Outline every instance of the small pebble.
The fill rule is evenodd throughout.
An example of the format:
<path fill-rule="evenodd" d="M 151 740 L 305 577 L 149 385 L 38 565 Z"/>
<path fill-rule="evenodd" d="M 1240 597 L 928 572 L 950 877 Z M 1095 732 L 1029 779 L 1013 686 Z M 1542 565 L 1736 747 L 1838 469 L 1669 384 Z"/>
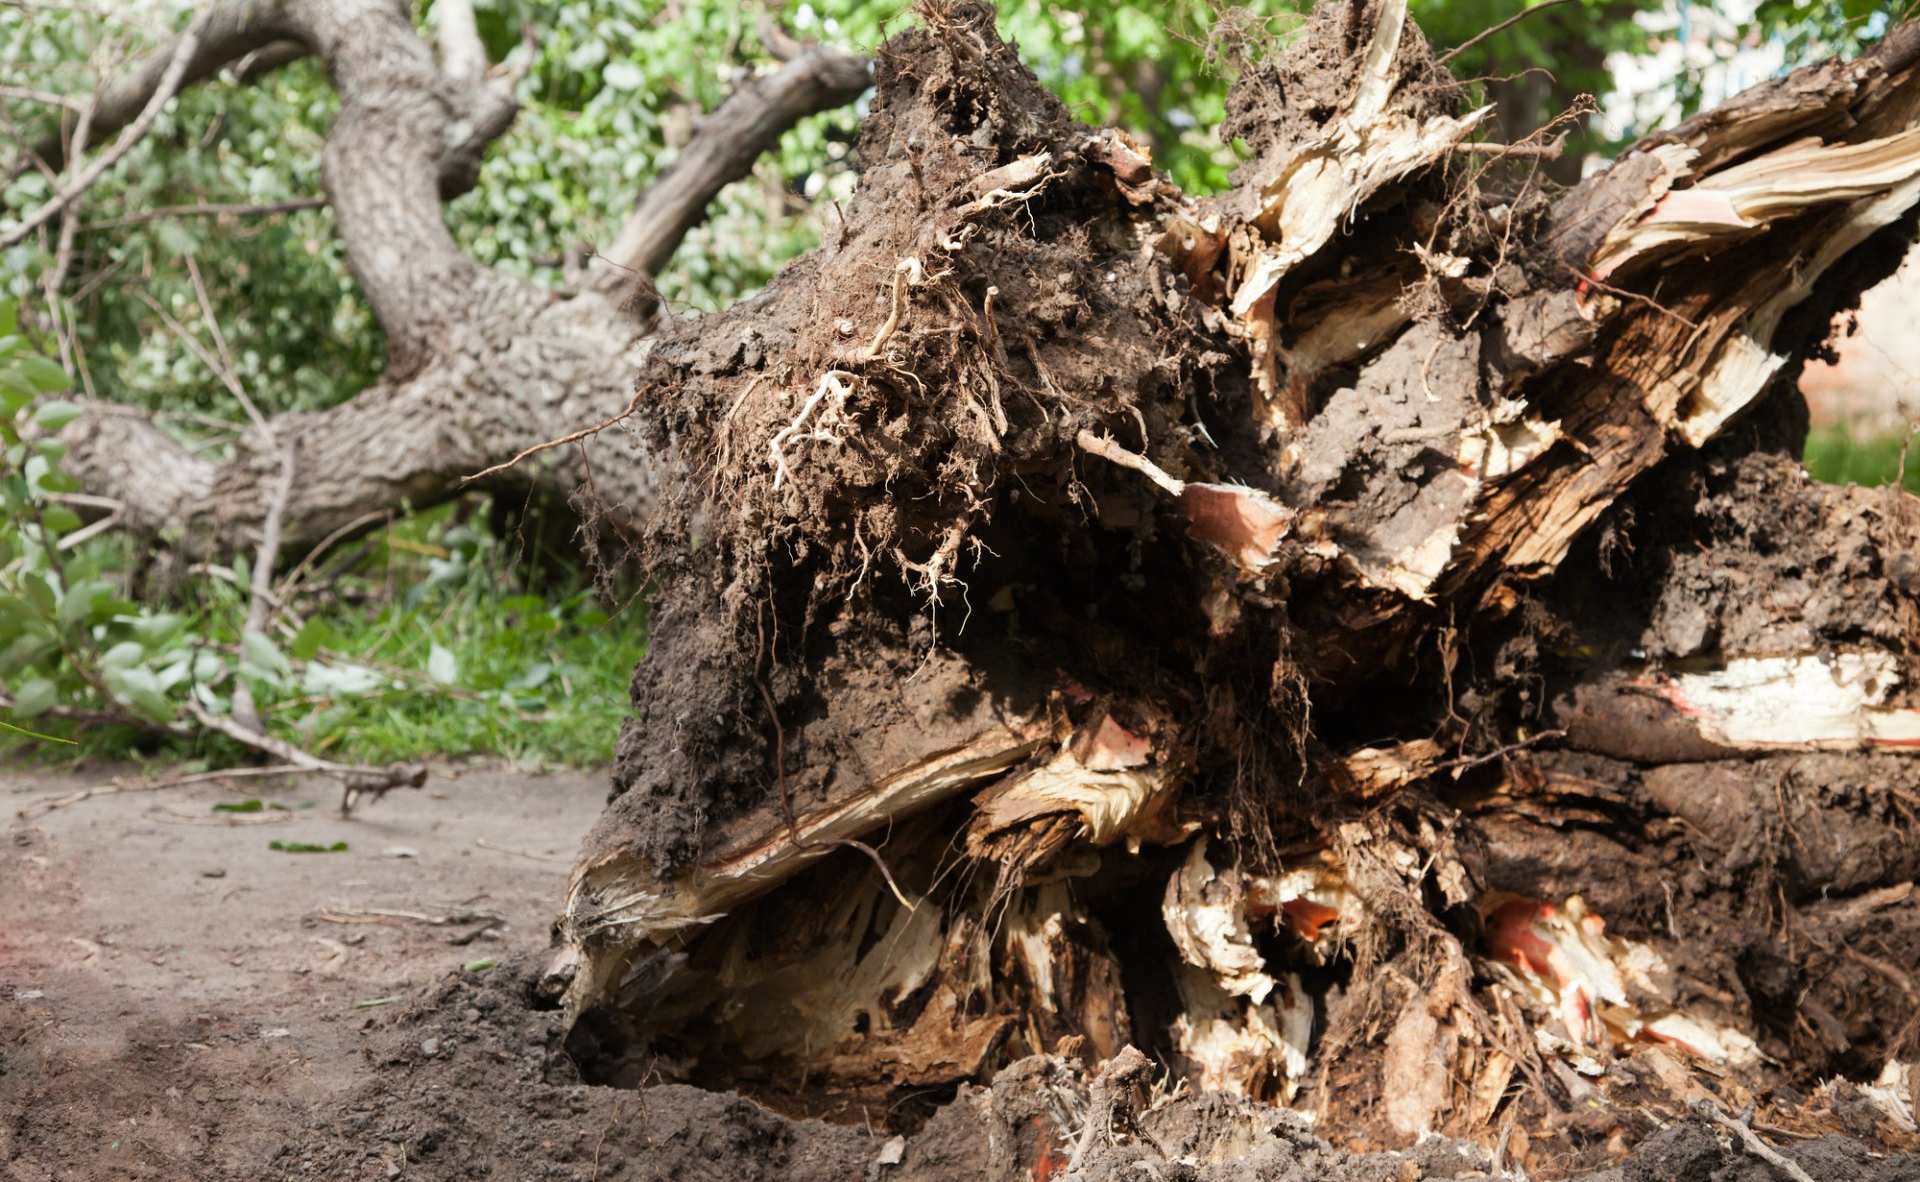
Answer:
<path fill-rule="evenodd" d="M 428 1057 L 436 1057 L 442 1047 L 439 1039 L 430 1037 L 422 1041 L 420 1045 L 421 1052 Z"/>

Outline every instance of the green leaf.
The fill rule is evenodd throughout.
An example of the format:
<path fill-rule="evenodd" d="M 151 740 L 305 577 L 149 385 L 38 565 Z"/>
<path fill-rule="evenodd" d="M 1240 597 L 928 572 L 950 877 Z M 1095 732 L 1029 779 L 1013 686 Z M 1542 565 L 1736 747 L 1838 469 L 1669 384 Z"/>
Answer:
<path fill-rule="evenodd" d="M 524 691 L 537 689 L 545 683 L 556 669 L 551 663 L 542 661 L 534 664 L 506 682 L 504 688 L 517 691 Z"/>
<path fill-rule="evenodd" d="M 242 675 L 276 684 L 291 675 L 292 669 L 289 661 L 265 634 L 255 631 L 246 631 L 242 636 L 243 658 L 241 668 Z"/>
<path fill-rule="evenodd" d="M 58 690 L 53 681 L 43 677 L 36 677 L 21 682 L 15 689 L 13 713 L 16 718 L 26 719 L 36 717 L 57 704 Z"/>
<path fill-rule="evenodd" d="M 263 801 L 257 798 L 250 798 L 245 801 L 225 803 L 217 803 L 211 806 L 211 811 L 218 813 L 243 814 L 261 813 L 266 807 Z"/>
<path fill-rule="evenodd" d="M 103 672 L 110 673 L 122 672 L 135 666 L 146 656 L 146 647 L 137 641 L 128 640 L 117 643 L 108 649 L 100 658 L 100 666 Z"/>
<path fill-rule="evenodd" d="M 49 432 L 57 431 L 70 423 L 82 413 L 82 408 L 76 403 L 65 400 L 54 400 L 42 404 L 36 408 L 33 418 L 37 426 Z"/>
<path fill-rule="evenodd" d="M 9 417 L 24 409 L 40 392 L 14 365 L 0 366 L 0 412 Z"/>
<path fill-rule="evenodd" d="M 157 676 L 151 671 L 143 668 L 131 668 L 108 673 L 102 677 L 108 686 L 138 713 L 151 720 L 158 722 L 170 721 L 175 716 L 175 706 L 160 687 Z"/>
<path fill-rule="evenodd" d="M 141 613 L 128 619 L 127 628 L 132 637 L 144 645 L 151 651 L 163 651 L 183 632 L 187 622 L 185 617 L 176 613 Z"/>
<path fill-rule="evenodd" d="M 31 738 L 69 745 L 76 745 L 75 740 L 41 733 L 13 725 L 0 719 L 0 729 L 23 735 Z"/>
<path fill-rule="evenodd" d="M 26 601 L 43 617 L 50 620 L 54 618 L 58 605 L 58 597 L 53 588 L 42 575 L 30 572 L 21 574 L 20 587 Z"/>
<path fill-rule="evenodd" d="M 20 359 L 16 364 L 17 370 L 30 382 L 42 392 L 54 392 L 67 389 L 71 384 L 71 379 L 60 366 L 44 358 L 29 356 Z"/>
<path fill-rule="evenodd" d="M 76 624 L 93 620 L 97 607 L 112 600 L 115 588 L 103 580 L 81 580 L 72 586 L 60 602 L 56 619 L 59 626 L 63 629 L 71 628 Z"/>
<path fill-rule="evenodd" d="M 307 620 L 296 635 L 291 644 L 290 649 L 293 658 L 302 661 L 311 661 L 321 648 L 325 647 L 330 637 L 331 630 L 323 618 L 314 617 Z"/>
<path fill-rule="evenodd" d="M 42 525 L 52 537 L 56 538 L 79 528 L 82 523 L 78 514 L 64 505 L 51 505 L 44 510 L 41 516 Z"/>
<path fill-rule="evenodd" d="M 623 61 L 615 61 L 607 64 L 602 73 L 602 79 L 608 87 L 615 90 L 628 91 L 639 89 L 645 82 L 644 72 L 634 63 Z"/>
<path fill-rule="evenodd" d="M 447 685 L 456 681 L 459 673 L 458 660 L 452 652 L 435 642 L 431 647 L 427 668 L 429 676 L 437 683 Z"/>
<path fill-rule="evenodd" d="M 337 841 L 329 845 L 292 841 L 277 840 L 269 841 L 269 848 L 277 851 L 295 853 L 322 853 L 345 852 L 349 849 L 347 841 Z"/>

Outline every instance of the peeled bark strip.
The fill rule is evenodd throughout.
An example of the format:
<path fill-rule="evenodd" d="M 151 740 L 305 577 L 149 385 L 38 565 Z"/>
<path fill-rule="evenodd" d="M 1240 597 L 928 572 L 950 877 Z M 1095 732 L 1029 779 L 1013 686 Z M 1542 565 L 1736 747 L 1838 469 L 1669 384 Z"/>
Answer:
<path fill-rule="evenodd" d="M 777 1107 L 937 1135 L 1019 1082 L 1036 1105 L 1080 1065 L 1086 1120 L 1001 1126 L 982 1171 L 1107 1176 L 1258 1162 L 1285 1105 L 1353 1149 L 1462 1137 L 1536 1174 L 1611 1160 L 1698 1101 L 1763 1104 L 1768 1128 L 1912 1148 L 1920 764 L 1913 764 L 1920 506 L 1902 494 L 1814 487 L 1794 463 L 1803 423 L 1791 380 L 1833 313 L 1891 267 L 1920 201 L 1920 28 L 1901 27 L 1862 62 L 1804 70 L 1640 145 L 1572 191 L 1549 193 L 1520 165 L 1452 151 L 1480 122 L 1395 1 L 1323 5 L 1292 49 L 1243 73 L 1224 129 L 1253 150 L 1227 195 L 1197 202 L 1176 191 L 1124 133 L 1078 125 L 995 36 L 985 5 L 933 6 L 882 51 L 846 235 L 793 265 L 750 305 L 662 335 L 641 368 L 647 442 L 682 465 L 642 543 L 660 594 L 607 809 L 576 870 L 550 979 L 588 1078 L 631 1082 L 644 1072 L 747 1091 Z M 1154 1139 L 1199 1104 L 1218 1105 L 1218 1138 Z M 1149 1097 L 1137 1054 L 1168 1074 Z"/>

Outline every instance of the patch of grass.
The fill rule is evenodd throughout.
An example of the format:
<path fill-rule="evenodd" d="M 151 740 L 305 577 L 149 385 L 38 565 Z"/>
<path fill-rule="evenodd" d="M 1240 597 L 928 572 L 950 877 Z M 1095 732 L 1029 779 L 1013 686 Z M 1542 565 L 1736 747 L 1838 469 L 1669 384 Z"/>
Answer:
<path fill-rule="evenodd" d="M 501 757 L 523 766 L 607 763 L 624 714 L 632 666 L 647 649 L 646 609 L 637 596 L 613 614 L 602 608 L 581 572 L 549 554 L 522 559 L 521 546 L 490 536 L 482 502 L 411 515 L 324 556 L 299 581 L 288 610 L 275 621 L 271 651 L 254 655 L 241 641 L 249 580 L 242 560 L 196 577 L 168 606 L 185 619 L 181 630 L 192 650 L 260 666 L 250 680 L 267 730 L 330 760 L 371 764 L 471 755 Z M 83 724 L 46 714 L 35 727 L 74 742 L 56 748 L 0 728 L 0 753 L 58 763 L 102 757 L 219 767 L 255 761 L 254 753 L 216 734 L 177 739 L 127 724 Z M 89 547 L 102 574 L 126 581 L 138 563 L 111 538 Z"/>
<path fill-rule="evenodd" d="M 341 670 L 366 669 L 380 677 L 380 684 L 358 693 L 295 695 L 265 707 L 278 726 L 316 754 L 342 762 L 381 763 L 439 754 L 473 753 L 501 756 L 521 764 L 589 765 L 608 761 L 624 713 L 633 663 L 645 650 L 645 629 L 638 605 L 612 619 L 584 588 L 553 597 L 505 593 L 495 564 L 483 562 L 417 600 L 327 619 L 315 655 Z"/>
<path fill-rule="evenodd" d="M 1819 428 L 1809 434 L 1803 461 L 1810 474 L 1823 483 L 1877 487 L 1892 484 L 1900 474 L 1903 448 L 1907 447 L 1907 437 L 1900 434 L 1884 435 L 1865 440 L 1856 440 L 1844 426 Z M 1904 487 L 1920 494 L 1920 447 L 1915 447 L 1906 457 Z"/>

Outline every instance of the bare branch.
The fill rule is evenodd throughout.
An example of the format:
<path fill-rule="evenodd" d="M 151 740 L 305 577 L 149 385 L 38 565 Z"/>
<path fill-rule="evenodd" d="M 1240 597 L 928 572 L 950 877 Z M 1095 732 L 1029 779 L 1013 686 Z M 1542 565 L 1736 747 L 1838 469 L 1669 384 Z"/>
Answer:
<path fill-rule="evenodd" d="M 475 86 L 480 82 L 488 66 L 487 54 L 479 35 L 471 0 L 436 0 L 432 10 L 437 26 L 437 38 L 442 72 L 450 82 L 461 88 Z"/>
<path fill-rule="evenodd" d="M 806 116 L 852 102 L 870 85 L 867 59 L 832 47 L 814 46 L 801 51 L 778 70 L 756 78 L 734 94 L 702 122 L 693 140 L 643 197 L 604 256 L 617 265 L 615 272 L 602 272 L 601 285 L 616 286 L 626 278 L 617 268 L 653 274 L 666 264 L 686 234 L 701 221 L 708 204 L 723 186 L 749 174 L 757 158 L 777 143 L 780 135 Z"/>
<path fill-rule="evenodd" d="M 1456 46 L 1436 59 L 1435 65 L 1443 65 L 1480 42 L 1539 12 L 1572 2 L 1572 0 L 1543 0 L 1543 2 L 1523 8 L 1519 13 L 1484 30 Z"/>
<path fill-rule="evenodd" d="M 86 222 L 82 228 L 90 232 L 116 228 L 170 218 L 200 217 L 233 218 L 266 216 L 327 207 L 328 199 L 324 197 L 306 197 L 256 205 L 242 204 L 203 203 L 158 207 L 136 214 L 116 218 Z"/>
<path fill-rule="evenodd" d="M 188 28 L 176 42 L 163 74 L 143 109 L 109 149 L 85 167 L 51 199 L 29 214 L 12 230 L 0 234 L 0 250 L 23 241 L 87 190 L 141 139 L 179 88 L 204 33 L 217 9 L 209 7 L 198 14 Z"/>
<path fill-rule="evenodd" d="M 319 758 L 292 744 L 247 728 L 229 717 L 213 714 L 196 699 L 188 698 L 187 709 L 200 725 L 304 770 L 331 775 L 343 782 L 348 800 L 362 793 L 380 794 L 394 787 L 420 787 L 427 779 L 427 770 L 423 766 L 398 764 L 385 767 L 340 764 Z M 343 812 L 350 810 L 350 805 L 343 803 Z"/>
<path fill-rule="evenodd" d="M 197 22 L 201 31 L 185 55 L 183 71 L 171 87 L 176 90 L 216 76 L 224 67 L 239 62 L 242 81 L 250 81 L 309 52 L 302 43 L 288 40 L 280 0 L 218 0 Z M 183 57 L 181 40 L 163 46 L 125 74 L 103 85 L 98 92 L 95 133 L 103 135 L 118 131 L 140 116 L 162 89 L 170 68 Z M 0 174 L 0 183 L 10 182 L 34 167 L 36 160 L 56 170 L 66 165 L 65 140 L 57 125 L 48 130 Z"/>
<path fill-rule="evenodd" d="M 1496 159 L 1511 158 L 1556 159 L 1564 148 L 1567 137 L 1564 133 L 1550 141 L 1543 143 L 1513 143 L 1509 144 L 1475 141 L 1462 142 L 1453 146 L 1452 151 L 1457 154 L 1490 156 Z"/>

